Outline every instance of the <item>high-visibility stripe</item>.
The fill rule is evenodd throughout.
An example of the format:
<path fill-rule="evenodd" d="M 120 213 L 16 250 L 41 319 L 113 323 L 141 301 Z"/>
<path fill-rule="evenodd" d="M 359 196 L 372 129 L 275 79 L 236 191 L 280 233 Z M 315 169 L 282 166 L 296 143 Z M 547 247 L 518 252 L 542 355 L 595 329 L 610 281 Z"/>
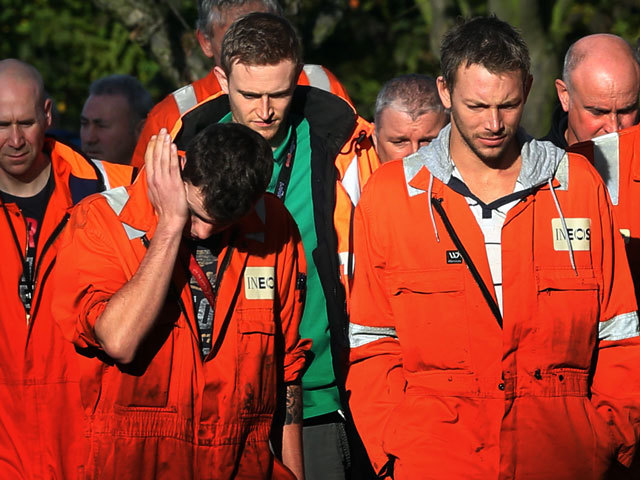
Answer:
<path fill-rule="evenodd" d="M 172 94 L 177 105 L 180 115 L 184 114 L 186 112 L 197 105 L 197 99 L 194 88 L 191 84 L 189 84 L 173 92 Z"/>
<path fill-rule="evenodd" d="M 129 199 L 129 195 L 125 187 L 121 186 L 101 193 L 106 199 L 108 203 L 115 213 L 119 215 Z"/>
<path fill-rule="evenodd" d="M 390 338 L 397 339 L 396 329 L 389 327 L 373 327 L 356 324 L 351 322 L 349 325 L 349 340 L 351 348 L 356 348 L 384 338 Z"/>
<path fill-rule="evenodd" d="M 307 76 L 309 81 L 309 85 L 326 91 L 331 93 L 331 86 L 330 79 L 321 65 L 307 64 L 303 66 L 303 70 Z"/>
<path fill-rule="evenodd" d="M 102 175 L 103 179 L 103 182 L 105 186 L 106 191 L 107 190 L 111 189 L 108 176 L 102 161 L 97 159 L 91 159 L 91 160 L 98 169 Z"/>
<path fill-rule="evenodd" d="M 343 267 L 344 275 L 350 276 L 354 273 L 355 263 L 355 256 L 351 252 L 351 271 L 347 271 L 349 263 L 350 252 L 339 252 L 338 256 L 339 258 L 339 264 Z"/>
<path fill-rule="evenodd" d="M 616 131 L 593 139 L 594 151 L 594 165 L 600 174 L 608 189 L 613 205 L 618 205 L 619 201 L 619 186 L 620 182 L 619 163 L 619 137 Z"/>
<path fill-rule="evenodd" d="M 615 341 L 635 337 L 640 335 L 640 330 L 637 312 L 631 312 L 619 315 L 607 321 L 600 322 L 599 327 L 599 336 L 600 340 Z"/>
<path fill-rule="evenodd" d="M 129 195 L 125 187 L 121 186 L 101 193 L 106 199 L 109 205 L 115 213 L 119 216 L 129 199 Z M 123 227 L 127 235 L 130 240 L 143 237 L 146 232 L 142 230 L 139 230 L 123 222 L 122 223 Z"/>
<path fill-rule="evenodd" d="M 357 155 L 354 156 L 346 170 L 341 182 L 345 190 L 349 196 L 353 205 L 356 206 L 359 200 L 361 192 L 360 184 L 359 180 L 358 161 Z"/>

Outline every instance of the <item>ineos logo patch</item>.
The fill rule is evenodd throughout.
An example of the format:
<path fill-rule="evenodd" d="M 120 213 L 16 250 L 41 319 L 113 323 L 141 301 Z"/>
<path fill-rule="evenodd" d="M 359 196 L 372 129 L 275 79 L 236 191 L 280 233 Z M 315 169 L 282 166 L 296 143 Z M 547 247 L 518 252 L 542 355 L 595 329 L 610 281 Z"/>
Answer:
<path fill-rule="evenodd" d="M 451 251 L 446 251 L 446 260 L 447 264 L 459 264 L 463 263 L 463 259 L 462 256 L 458 250 L 449 250 Z"/>
<path fill-rule="evenodd" d="M 566 227 L 566 231 L 562 224 L 561 218 L 552 218 L 552 230 L 554 250 L 559 251 L 565 251 L 569 250 L 569 240 L 573 251 L 590 251 L 590 218 L 565 218 Z"/>
<path fill-rule="evenodd" d="M 275 287 L 274 267 L 248 267 L 245 268 L 244 277 L 245 297 L 250 300 L 253 299 L 273 299 Z"/>

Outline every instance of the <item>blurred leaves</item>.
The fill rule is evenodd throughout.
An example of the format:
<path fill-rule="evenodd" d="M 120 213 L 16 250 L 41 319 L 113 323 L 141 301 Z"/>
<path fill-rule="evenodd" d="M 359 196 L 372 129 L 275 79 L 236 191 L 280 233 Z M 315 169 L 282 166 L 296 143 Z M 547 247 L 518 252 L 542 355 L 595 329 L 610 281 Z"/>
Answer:
<path fill-rule="evenodd" d="M 347 88 L 361 114 L 370 119 L 375 97 L 382 83 L 399 74 L 416 72 L 437 75 L 439 70 L 439 45 L 442 35 L 460 16 L 487 14 L 492 11 L 521 29 L 531 48 L 536 78 L 526 119 L 534 134 L 545 134 L 555 97 L 551 82 L 560 74 L 564 53 L 572 41 L 589 33 L 608 32 L 620 35 L 635 45 L 640 33 L 640 4 L 635 0 L 528 0 L 282 0 L 285 11 L 300 33 L 305 49 L 305 60 L 309 63 L 323 64 L 334 72 Z M 128 73 L 138 77 L 157 100 L 181 85 L 202 75 L 210 67 L 203 58 L 192 32 L 196 14 L 195 0 L 35 0 L 20 3 L 16 0 L 0 0 L 0 56 L 20 58 L 35 65 L 42 73 L 47 87 L 60 107 L 66 106 L 65 126 L 74 129 L 91 80 L 113 73 Z"/>

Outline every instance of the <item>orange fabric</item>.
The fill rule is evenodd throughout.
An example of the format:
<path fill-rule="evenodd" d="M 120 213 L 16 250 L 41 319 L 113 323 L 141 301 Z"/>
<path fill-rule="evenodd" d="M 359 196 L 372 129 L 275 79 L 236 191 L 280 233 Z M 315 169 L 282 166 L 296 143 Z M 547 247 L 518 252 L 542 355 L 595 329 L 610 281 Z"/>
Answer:
<path fill-rule="evenodd" d="M 635 287 L 636 297 L 640 300 L 640 216 L 639 212 L 640 192 L 640 124 L 621 131 L 616 134 L 619 140 L 618 162 L 619 172 L 619 200 L 617 205 L 613 205 L 613 209 L 619 228 L 629 234 L 625 239 L 626 250 Z M 589 141 L 573 145 L 568 150 L 583 154 L 589 158 L 593 158 L 593 142 Z"/>
<path fill-rule="evenodd" d="M 266 226 L 255 211 L 244 218 L 236 228 L 235 249 L 222 281 L 217 300 L 211 353 L 202 363 L 192 297 L 184 267 L 176 262 L 172 284 L 180 296 L 186 317 L 171 293 L 154 330 L 131 365 L 119 366 L 107 361 L 95 361 L 81 381 L 84 408 L 89 418 L 90 452 L 85 469 L 90 478 L 147 479 L 164 478 L 197 479 L 251 478 L 291 478 L 290 472 L 280 465 L 276 466 L 268 445 L 270 428 L 276 404 L 276 382 L 292 382 L 301 377 L 309 342 L 299 338 L 298 327 L 302 311 L 301 293 L 296 287 L 296 275 L 305 269 L 302 246 L 294 223 L 278 200 L 265 195 Z M 133 276 L 146 252 L 141 238 L 128 239 L 122 223 L 153 236 L 156 218 L 146 195 L 146 177 L 143 173 L 128 191 L 131 196 L 118 217 L 103 196 L 94 197 L 78 206 L 74 212 L 59 255 L 56 281 L 66 289 L 59 292 L 53 307 L 64 334 L 79 347 L 98 348 L 93 331 L 95 321 L 112 295 Z M 249 267 L 272 268 L 276 286 L 274 299 L 252 299 L 245 289 Z M 219 336 L 223 339 L 217 352 L 215 346 Z M 219 256 L 224 259 L 226 247 Z"/>
<path fill-rule="evenodd" d="M 157 134 L 161 128 L 165 128 L 170 132 L 179 118 L 181 117 L 174 95 L 170 94 L 157 104 L 153 108 L 149 113 L 133 154 L 131 163 L 134 167 L 141 168 L 144 164 L 144 155 L 148 142 L 152 135 Z M 198 104 L 220 91 L 220 86 L 212 69 L 206 76 L 192 83 Z M 344 99 L 350 104 L 352 103 L 345 88 L 339 81 L 335 75 L 326 68 L 322 67 L 329 80 L 330 84 L 331 92 Z M 309 80 L 303 70 L 298 80 L 298 85 L 309 85 Z"/>
<path fill-rule="evenodd" d="M 374 128 L 372 124 L 358 116 L 356 127 L 350 140 L 342 149 L 335 161 L 338 177 L 336 183 L 336 203 L 334 211 L 334 225 L 336 230 L 338 245 L 338 253 L 340 257 L 340 277 L 345 289 L 348 313 L 350 308 L 350 289 L 352 275 L 349 275 L 349 255 L 351 255 L 352 271 L 355 264 L 355 256 L 353 256 L 352 219 L 353 211 L 359 200 L 361 191 L 374 171 L 381 165 L 373 145 L 371 138 Z M 355 180 L 348 176 L 347 171 L 354 160 L 357 165 L 357 176 Z"/>
<path fill-rule="evenodd" d="M 36 259 L 36 284 L 29 323 L 18 293 L 18 280 L 22 271 L 22 265 L 11 231 L 4 215 L 0 210 L 0 249 L 2 253 L 2 267 L 0 271 L 0 290 L 2 294 L 0 305 L 0 470 L 2 478 L 46 479 L 77 478 L 80 473 L 84 448 L 83 435 L 84 424 L 78 385 L 79 369 L 82 359 L 75 352 L 73 346 L 62 337 L 50 311 L 54 282 L 51 271 L 56 261 L 60 238 L 54 232 L 72 206 L 70 183 L 71 176 L 83 180 L 97 179 L 96 172 L 88 159 L 64 144 L 47 138 L 44 149 L 49 153 L 56 186 L 48 203 L 40 230 Z M 23 253 L 27 236 L 24 218 L 15 204 L 9 202 L 6 206 Z M 117 186 L 126 180 L 131 181 L 132 167 L 103 163 L 111 184 Z M 50 238 L 52 243 L 44 249 Z"/>
<path fill-rule="evenodd" d="M 607 193 L 596 171 L 580 156 L 569 157 L 569 190 L 554 190 L 565 218 L 590 218 L 590 251 L 574 251 L 577 274 L 573 271 L 567 251 L 555 251 L 551 221 L 559 216 L 548 185 L 543 186 L 511 208 L 502 229 L 503 329 L 497 323 L 465 263 L 448 263 L 447 251 L 457 251 L 438 214 L 434 212 L 439 242 L 432 226 L 428 194 L 429 172 L 424 166 L 408 183 L 421 191 L 409 197 L 402 160 L 383 165 L 368 182 L 355 213 L 355 252 L 357 261 L 351 301 L 351 327 L 379 328 L 365 343 L 352 344 L 347 385 L 354 420 L 377 471 L 391 458 L 395 458 L 395 479 L 539 478 L 544 479 L 601 478 L 612 460 L 631 463 L 640 420 L 639 336 L 597 341 L 600 324 L 618 316 L 635 318 L 635 302 L 622 242 L 615 226 Z M 482 232 L 465 199 L 434 177 L 432 196 L 438 199 L 493 295 L 492 282 Z M 393 327 L 398 338 L 383 332 Z"/>

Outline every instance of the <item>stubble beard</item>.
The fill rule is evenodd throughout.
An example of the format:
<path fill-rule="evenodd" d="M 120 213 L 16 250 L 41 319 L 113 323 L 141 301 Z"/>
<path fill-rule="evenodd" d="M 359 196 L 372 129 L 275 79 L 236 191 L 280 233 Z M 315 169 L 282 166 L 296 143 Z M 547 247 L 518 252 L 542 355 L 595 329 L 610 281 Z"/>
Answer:
<path fill-rule="evenodd" d="M 488 149 L 490 154 L 483 152 L 474 141 L 474 137 L 459 127 L 460 123 L 456 113 L 452 108 L 451 114 L 455 125 L 454 127 L 458 132 L 461 138 L 465 144 L 479 160 L 488 165 L 494 166 L 498 166 L 502 165 L 504 159 L 510 147 L 516 138 L 515 133 L 507 129 L 505 131 L 506 138 L 502 146 Z"/>

